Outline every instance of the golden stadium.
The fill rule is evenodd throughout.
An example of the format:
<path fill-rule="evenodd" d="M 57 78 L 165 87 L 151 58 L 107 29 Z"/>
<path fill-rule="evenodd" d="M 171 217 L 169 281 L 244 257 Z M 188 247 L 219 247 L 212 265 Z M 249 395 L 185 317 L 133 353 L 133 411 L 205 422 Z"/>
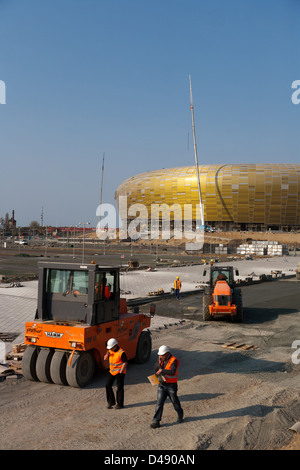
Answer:
<path fill-rule="evenodd" d="M 222 229 L 256 230 L 279 229 L 290 230 L 300 228 L 300 165 L 292 164 L 226 164 L 222 165 L 207 165 L 199 166 L 200 185 L 205 224 Z M 199 195 L 197 178 L 195 166 L 188 166 L 152 171 L 131 177 L 121 183 L 116 192 L 115 197 L 118 204 L 120 196 L 127 196 L 127 208 L 135 204 L 141 204 L 146 206 L 150 218 L 151 204 L 172 206 L 178 204 L 183 208 L 186 203 L 192 205 L 192 223 L 196 221 L 196 206 L 199 202 Z M 171 221 L 173 217 L 171 212 Z"/>

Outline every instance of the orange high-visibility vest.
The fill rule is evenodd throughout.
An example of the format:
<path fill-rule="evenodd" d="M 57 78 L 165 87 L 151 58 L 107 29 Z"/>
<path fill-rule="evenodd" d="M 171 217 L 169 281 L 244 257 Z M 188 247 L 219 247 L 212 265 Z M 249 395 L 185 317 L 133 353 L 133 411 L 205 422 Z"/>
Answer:
<path fill-rule="evenodd" d="M 179 289 L 180 291 L 181 287 L 181 281 L 178 279 L 177 278 L 174 282 L 174 287 L 175 289 Z"/>
<path fill-rule="evenodd" d="M 177 358 L 177 368 L 175 374 L 173 375 L 164 374 L 165 382 L 168 383 L 177 383 L 178 377 L 177 378 L 178 374 L 179 362 Z M 163 369 L 170 370 L 171 368 L 171 366 L 176 359 L 175 357 L 171 355 L 165 368 Z M 162 364 L 161 362 L 161 366 L 162 368 Z"/>
<path fill-rule="evenodd" d="M 108 299 L 111 297 L 111 293 L 109 287 L 110 286 L 105 286 L 105 298 Z"/>
<path fill-rule="evenodd" d="M 125 351 L 120 348 L 117 352 L 110 351 L 109 356 L 109 360 L 110 372 L 112 375 L 116 375 L 121 372 L 120 371 L 122 367 L 123 361 L 122 363 L 121 357 L 124 352 Z M 126 367 L 123 372 L 125 375 L 126 373 Z"/>

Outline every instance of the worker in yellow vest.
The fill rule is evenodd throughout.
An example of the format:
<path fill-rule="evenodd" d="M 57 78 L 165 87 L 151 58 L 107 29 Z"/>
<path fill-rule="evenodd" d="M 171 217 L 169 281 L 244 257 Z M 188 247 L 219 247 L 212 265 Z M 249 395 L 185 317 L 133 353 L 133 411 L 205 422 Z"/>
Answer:
<path fill-rule="evenodd" d="M 167 397 L 169 397 L 178 416 L 177 422 L 180 423 L 183 421 L 183 412 L 177 393 L 178 388 L 177 386 L 179 362 L 177 358 L 171 354 L 168 346 L 162 345 L 158 351 L 159 358 L 155 365 L 154 369 L 157 376 L 160 376 L 164 379 L 158 384 L 157 403 L 153 420 L 151 424 L 151 428 L 156 428 L 160 427 L 160 423 L 162 416 L 164 404 Z"/>
<path fill-rule="evenodd" d="M 177 276 L 174 282 L 174 288 L 176 297 L 179 301 L 179 296 L 181 288 L 181 282 L 179 278 L 179 276 Z"/>
<path fill-rule="evenodd" d="M 114 338 L 112 338 L 107 341 L 107 350 L 108 350 L 104 357 L 104 360 L 109 360 L 109 375 L 106 384 L 106 395 L 108 404 L 106 408 L 111 409 L 115 405 L 115 409 L 120 409 L 124 407 L 124 382 L 126 373 L 127 359 L 126 353 L 123 349 L 119 347 L 117 340 Z M 116 399 L 115 397 L 112 386 L 116 379 L 117 385 Z"/>

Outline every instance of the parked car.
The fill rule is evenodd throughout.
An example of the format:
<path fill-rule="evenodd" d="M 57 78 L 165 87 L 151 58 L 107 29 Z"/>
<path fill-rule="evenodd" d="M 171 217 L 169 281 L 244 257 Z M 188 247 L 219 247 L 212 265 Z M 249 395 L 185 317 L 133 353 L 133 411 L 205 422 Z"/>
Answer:
<path fill-rule="evenodd" d="M 19 240 L 15 240 L 15 241 L 14 243 L 18 245 L 24 245 L 22 246 L 28 245 L 28 241 L 23 239 Z"/>

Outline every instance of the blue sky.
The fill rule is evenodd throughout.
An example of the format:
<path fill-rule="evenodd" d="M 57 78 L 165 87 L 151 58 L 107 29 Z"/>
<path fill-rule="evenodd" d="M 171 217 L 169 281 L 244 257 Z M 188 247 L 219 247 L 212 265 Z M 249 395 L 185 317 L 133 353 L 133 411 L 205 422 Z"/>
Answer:
<path fill-rule="evenodd" d="M 80 0 L 0 0 L 0 79 L 6 84 L 6 104 L 0 104 L 0 154 L 1 158 L 0 217 L 14 209 L 18 225 L 27 225 L 33 220 L 40 220 L 42 206 L 44 210 L 44 225 L 71 225 L 88 220 L 94 227 L 97 222 L 96 211 L 100 198 L 101 169 L 103 152 L 105 156 L 103 203 L 114 203 L 114 192 L 122 181 L 129 177 L 146 171 L 194 164 L 194 157 L 189 96 L 189 73 L 192 78 L 196 132 L 199 164 L 240 163 L 299 163 L 300 140 L 299 136 L 300 106 L 292 103 L 292 81 L 300 79 L 299 45 L 300 41 L 300 0 Z"/>

